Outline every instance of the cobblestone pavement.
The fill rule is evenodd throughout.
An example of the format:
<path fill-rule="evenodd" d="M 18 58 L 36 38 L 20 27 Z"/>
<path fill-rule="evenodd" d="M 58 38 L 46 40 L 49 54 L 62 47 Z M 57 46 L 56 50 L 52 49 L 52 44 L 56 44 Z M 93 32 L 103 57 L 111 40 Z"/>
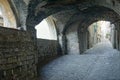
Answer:
<path fill-rule="evenodd" d="M 44 66 L 40 72 L 40 73 L 42 76 L 43 80 L 120 80 L 120 54 L 117 50 L 113 49 L 111 44 L 108 42 L 102 42 L 96 45 L 92 48 L 86 51 L 84 54 L 80 55 L 66 55 L 59 58 L 51 62 L 45 66 Z"/>

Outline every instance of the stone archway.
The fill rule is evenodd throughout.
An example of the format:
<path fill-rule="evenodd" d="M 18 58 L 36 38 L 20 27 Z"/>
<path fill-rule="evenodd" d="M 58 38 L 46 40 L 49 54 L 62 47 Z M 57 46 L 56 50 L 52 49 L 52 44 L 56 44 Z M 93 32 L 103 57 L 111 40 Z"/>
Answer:
<path fill-rule="evenodd" d="M 80 46 L 83 44 L 86 44 L 87 47 L 87 43 L 82 41 L 84 41 L 84 40 L 80 40 L 81 38 L 80 34 L 81 36 L 81 32 L 84 32 L 84 34 L 87 32 L 88 31 L 86 31 L 89 25 L 97 21 L 101 20 L 110 21 L 110 22 L 115 24 L 116 28 L 117 31 L 119 28 L 118 24 L 119 25 L 118 21 L 117 23 L 116 21 L 120 19 L 118 16 L 120 16 L 112 10 L 108 8 L 99 6 L 98 7 L 96 6 L 94 7 L 88 8 L 88 9 L 84 11 L 85 15 L 86 15 L 87 19 L 83 20 L 83 21 L 80 25 L 80 27 L 78 27 L 78 37 L 79 35 L 78 39 L 79 37 Z M 81 50 L 83 50 L 83 52 L 88 48 L 80 47 L 80 51 Z M 84 35 L 84 38 L 82 39 L 86 39 L 87 34 L 86 36 Z M 116 46 L 116 44 L 119 44 L 117 43 L 113 45 Z M 117 40 L 116 42 L 118 42 Z"/>

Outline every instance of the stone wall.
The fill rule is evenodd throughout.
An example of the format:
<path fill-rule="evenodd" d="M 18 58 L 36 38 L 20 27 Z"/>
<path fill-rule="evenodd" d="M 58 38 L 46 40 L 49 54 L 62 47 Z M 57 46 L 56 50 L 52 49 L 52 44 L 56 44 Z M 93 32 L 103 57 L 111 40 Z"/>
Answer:
<path fill-rule="evenodd" d="M 49 40 L 41 39 L 37 39 L 38 53 L 38 57 L 37 70 L 39 72 L 37 72 L 39 76 L 39 79 L 42 80 L 41 77 L 41 75 L 39 71 L 41 71 L 42 66 L 43 67 L 50 62 L 55 59 L 59 57 L 58 53 L 59 55 L 58 50 L 58 44 L 56 43 L 59 43 L 55 40 Z"/>
<path fill-rule="evenodd" d="M 43 61 L 45 59 L 50 58 L 56 56 L 57 56 L 57 41 L 55 40 L 47 40 L 41 39 L 37 39 L 38 53 L 39 58 L 38 59 L 39 61 Z"/>
<path fill-rule="evenodd" d="M 69 27 L 66 32 L 67 44 L 67 53 L 70 54 L 75 55 L 76 54 L 80 54 L 79 46 L 78 35 L 77 28 L 79 25 L 79 23 L 75 23 L 77 24 L 74 24 L 70 26 Z"/>
<path fill-rule="evenodd" d="M 36 54 L 35 49 L 33 41 L 32 41 L 30 36 L 29 33 L 28 33 L 24 31 L 20 31 L 12 29 L 11 29 L 0 27 L 0 80 L 37 80 L 35 79 L 36 75 L 36 59 L 37 59 L 35 54 L 35 52 Z"/>

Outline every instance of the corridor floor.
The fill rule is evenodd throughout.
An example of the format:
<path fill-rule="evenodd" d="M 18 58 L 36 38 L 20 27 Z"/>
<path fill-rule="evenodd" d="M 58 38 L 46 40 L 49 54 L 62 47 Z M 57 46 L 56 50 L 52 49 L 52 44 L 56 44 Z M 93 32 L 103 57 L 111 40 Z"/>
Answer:
<path fill-rule="evenodd" d="M 86 51 L 84 54 L 80 55 L 66 55 L 59 58 L 55 60 L 48 64 L 44 67 L 42 69 L 40 72 L 43 79 L 44 80 L 120 80 L 120 55 L 118 51 L 112 48 L 111 44 L 108 42 L 103 42 L 96 45 L 92 48 Z"/>

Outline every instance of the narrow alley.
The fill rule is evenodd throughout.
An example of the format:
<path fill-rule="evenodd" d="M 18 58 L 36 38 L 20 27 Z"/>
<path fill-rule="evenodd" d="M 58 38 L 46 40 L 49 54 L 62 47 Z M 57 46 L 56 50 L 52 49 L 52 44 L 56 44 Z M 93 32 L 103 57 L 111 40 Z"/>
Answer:
<path fill-rule="evenodd" d="M 43 68 L 40 72 L 41 75 L 43 80 L 120 80 L 120 55 L 118 51 L 114 49 L 109 41 L 102 41 L 102 42 L 97 44 L 92 48 L 88 50 L 83 54 L 79 55 L 66 55 L 59 58 L 51 62 L 44 67 Z"/>
<path fill-rule="evenodd" d="M 0 0 L 0 80 L 120 80 L 120 0 Z"/>

